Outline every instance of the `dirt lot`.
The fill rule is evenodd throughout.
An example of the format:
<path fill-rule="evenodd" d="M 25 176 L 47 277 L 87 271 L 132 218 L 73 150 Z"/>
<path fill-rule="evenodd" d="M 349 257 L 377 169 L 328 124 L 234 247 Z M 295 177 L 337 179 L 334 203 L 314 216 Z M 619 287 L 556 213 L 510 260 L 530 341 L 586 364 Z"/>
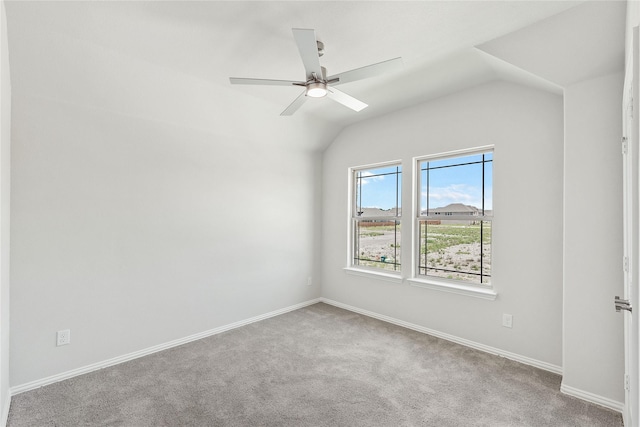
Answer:
<path fill-rule="evenodd" d="M 427 274 L 435 276 L 466 281 L 478 281 L 478 273 L 480 273 L 481 265 L 480 243 L 474 243 L 472 244 L 463 244 L 446 247 L 435 253 L 429 253 L 427 256 L 427 266 L 434 269 L 427 269 Z M 483 274 L 489 275 L 491 270 L 491 248 L 489 244 L 483 245 L 482 269 Z M 456 272 L 444 271 L 445 270 L 465 271 L 477 274 L 464 274 Z M 483 276 L 483 283 L 488 283 L 489 279 Z M 424 274 L 424 270 L 422 269 L 421 273 Z M 444 270 L 435 270 L 436 268 Z"/>
<path fill-rule="evenodd" d="M 424 246 L 422 249 L 420 274 L 426 274 L 439 277 L 467 281 L 479 282 L 479 276 L 480 270 L 485 275 L 490 275 L 491 267 L 491 247 L 490 243 L 483 244 L 482 264 L 481 258 L 478 227 L 466 227 L 457 225 L 447 226 L 431 227 L 427 245 L 426 268 L 422 268 L 425 264 Z M 394 265 L 394 261 L 400 262 L 400 233 L 395 234 L 393 225 L 380 227 L 368 227 L 361 230 L 359 252 L 360 264 L 393 270 L 400 270 L 400 265 Z M 490 229 L 485 229 L 485 239 L 490 240 Z M 490 278 L 484 275 L 483 283 L 488 283 Z M 461 241 L 470 241 L 471 243 L 456 243 Z"/>
<path fill-rule="evenodd" d="M 394 262 L 400 263 L 400 233 L 394 233 L 393 226 L 387 226 L 383 227 L 369 227 L 362 231 L 360 242 L 360 253 L 361 265 L 373 266 L 390 270 L 400 269 L 400 265 L 395 265 Z"/>

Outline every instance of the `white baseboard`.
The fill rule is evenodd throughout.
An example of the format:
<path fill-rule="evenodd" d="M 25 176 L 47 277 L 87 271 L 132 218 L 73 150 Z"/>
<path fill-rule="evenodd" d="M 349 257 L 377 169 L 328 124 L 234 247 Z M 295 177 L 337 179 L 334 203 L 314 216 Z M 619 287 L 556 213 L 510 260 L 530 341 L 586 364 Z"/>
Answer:
<path fill-rule="evenodd" d="M 5 402 L 3 402 L 2 410 L 1 411 L 0 426 L 5 427 L 6 427 L 8 420 L 9 411 L 10 407 L 12 394 L 9 392 L 6 397 Z"/>
<path fill-rule="evenodd" d="M 321 298 L 318 298 L 250 318 L 182 338 L 158 345 L 134 352 L 92 364 L 34 381 L 12 387 L 9 394 L 12 396 L 47 385 L 84 374 L 128 361 L 191 342 L 250 324 L 321 302 Z"/>
<path fill-rule="evenodd" d="M 572 387 L 567 385 L 563 382 L 560 389 L 562 393 L 574 397 L 590 402 L 621 413 L 624 413 L 624 403 L 620 402 L 607 398 L 588 392 Z"/>
<path fill-rule="evenodd" d="M 485 352 L 496 355 L 557 374 L 562 375 L 562 367 L 517 354 L 506 351 L 452 335 L 390 317 L 345 304 L 325 298 L 319 298 L 322 302 L 357 313 L 410 329 L 430 335 Z"/>

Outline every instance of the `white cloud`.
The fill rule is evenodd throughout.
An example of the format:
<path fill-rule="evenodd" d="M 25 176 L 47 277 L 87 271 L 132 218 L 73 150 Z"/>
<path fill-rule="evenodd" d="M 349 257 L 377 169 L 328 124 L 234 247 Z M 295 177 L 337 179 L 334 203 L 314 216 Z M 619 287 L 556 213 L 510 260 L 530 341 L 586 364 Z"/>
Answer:
<path fill-rule="evenodd" d="M 384 175 L 380 175 L 374 176 L 374 174 L 368 171 L 366 171 L 361 173 L 361 181 L 360 179 L 361 185 L 365 185 L 371 182 L 376 182 L 384 180 L 385 176 Z"/>
<path fill-rule="evenodd" d="M 480 208 L 482 205 L 482 192 L 480 188 L 471 186 L 464 184 L 452 184 L 444 187 L 430 187 L 429 192 L 430 203 L 430 208 L 443 207 L 453 203 L 460 203 L 473 206 Z M 425 190 L 422 194 L 423 200 L 427 197 L 427 193 Z M 491 209 L 491 206 L 485 206 L 485 209 Z"/>

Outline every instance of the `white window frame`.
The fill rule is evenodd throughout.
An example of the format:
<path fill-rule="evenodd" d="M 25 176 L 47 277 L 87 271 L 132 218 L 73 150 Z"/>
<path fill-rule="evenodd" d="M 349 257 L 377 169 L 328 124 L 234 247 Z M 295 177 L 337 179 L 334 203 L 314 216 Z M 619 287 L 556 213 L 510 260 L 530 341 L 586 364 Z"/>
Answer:
<path fill-rule="evenodd" d="M 347 254 L 346 267 L 344 269 L 345 273 L 360 276 L 370 277 L 395 283 L 403 283 L 402 270 L 402 262 L 398 271 L 391 271 L 380 268 L 358 265 L 354 265 L 355 229 L 356 218 L 355 214 L 356 202 L 355 174 L 359 171 L 394 166 L 399 166 L 403 169 L 401 159 L 352 167 L 348 168 L 348 199 Z M 371 217 L 363 217 L 362 220 L 374 220 L 379 219 L 397 221 L 402 225 L 402 210 L 399 216 Z M 401 204 L 402 199 L 402 191 L 397 196 Z M 402 258 L 402 238 L 400 254 Z M 404 170 L 400 171 L 404 175 Z"/>
<path fill-rule="evenodd" d="M 419 274 L 420 240 L 420 221 L 432 218 L 420 215 L 420 204 L 421 182 L 420 163 L 426 160 L 440 160 L 486 153 L 491 151 L 495 162 L 495 150 L 493 144 L 484 146 L 423 156 L 413 158 L 413 210 L 412 249 L 412 274 L 408 281 L 411 285 L 419 287 L 491 300 L 495 300 L 498 295 L 494 288 L 493 276 L 490 284 L 479 284 L 444 278 Z M 492 211 L 491 215 L 473 217 L 479 220 L 491 221 L 492 231 L 495 223 Z M 468 219 L 468 217 L 451 215 L 441 219 L 445 220 Z M 492 259 L 492 272 L 495 265 Z M 493 237 L 492 239 L 492 255 L 493 253 Z"/>

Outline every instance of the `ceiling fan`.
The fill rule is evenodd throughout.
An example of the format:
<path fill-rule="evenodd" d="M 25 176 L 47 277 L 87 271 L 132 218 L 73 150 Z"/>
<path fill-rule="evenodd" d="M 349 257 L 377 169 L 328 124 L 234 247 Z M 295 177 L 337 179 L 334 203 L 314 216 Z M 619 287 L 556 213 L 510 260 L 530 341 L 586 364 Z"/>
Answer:
<path fill-rule="evenodd" d="M 230 84 L 263 85 L 298 86 L 306 88 L 280 115 L 285 116 L 290 116 L 302 106 L 308 97 L 319 98 L 326 96 L 335 101 L 348 107 L 357 112 L 367 107 L 365 103 L 335 88 L 334 86 L 375 76 L 399 68 L 402 63 L 402 58 L 396 58 L 327 77 L 325 68 L 320 65 L 319 57 L 324 54 L 324 44 L 316 39 L 314 29 L 300 29 L 294 28 L 292 31 L 302 59 L 306 74 L 305 81 L 299 81 L 243 78 L 230 77 Z"/>

